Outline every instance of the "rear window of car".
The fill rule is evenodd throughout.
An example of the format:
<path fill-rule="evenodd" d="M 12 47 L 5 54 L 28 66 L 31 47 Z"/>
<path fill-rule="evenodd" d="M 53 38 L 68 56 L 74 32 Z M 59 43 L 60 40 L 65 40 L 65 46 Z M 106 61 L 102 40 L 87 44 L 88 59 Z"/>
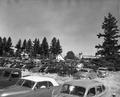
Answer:
<path fill-rule="evenodd" d="M 83 97 L 85 93 L 86 89 L 84 87 L 76 86 L 66 84 L 64 85 L 63 86 L 61 90 L 61 93 L 63 93 L 77 96 Z"/>
<path fill-rule="evenodd" d="M 11 72 L 11 78 L 19 78 L 20 76 L 19 72 L 15 71 L 16 72 Z"/>

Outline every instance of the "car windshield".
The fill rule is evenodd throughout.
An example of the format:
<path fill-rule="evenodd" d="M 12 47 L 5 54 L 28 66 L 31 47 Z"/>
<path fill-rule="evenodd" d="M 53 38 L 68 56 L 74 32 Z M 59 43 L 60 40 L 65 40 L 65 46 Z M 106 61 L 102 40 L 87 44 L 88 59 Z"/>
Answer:
<path fill-rule="evenodd" d="M 36 82 L 24 79 L 20 79 L 16 84 L 17 85 L 29 88 L 33 88 L 33 87 L 35 83 Z"/>
<path fill-rule="evenodd" d="M 81 97 L 83 97 L 85 93 L 85 90 L 87 90 L 83 87 L 70 85 L 68 84 L 66 84 L 62 86 L 61 93 L 69 94 L 74 95 Z"/>

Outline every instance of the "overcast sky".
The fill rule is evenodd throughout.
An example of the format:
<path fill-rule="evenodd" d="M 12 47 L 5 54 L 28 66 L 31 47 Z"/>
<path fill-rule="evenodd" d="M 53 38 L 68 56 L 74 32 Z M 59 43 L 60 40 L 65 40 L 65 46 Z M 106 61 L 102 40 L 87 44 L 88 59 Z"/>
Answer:
<path fill-rule="evenodd" d="M 120 4 L 119 0 L 0 0 L 0 36 L 3 37 L 11 37 L 14 45 L 18 42 L 19 38 L 23 39 L 22 40 L 31 38 L 30 39 L 34 40 L 35 38 L 39 38 L 41 43 L 45 36 L 48 40 L 49 45 L 53 37 L 59 38 L 63 50 L 63 54 L 66 54 L 67 51 L 71 51 L 71 50 L 76 54 L 83 52 L 84 55 L 94 55 L 96 51 L 95 46 L 96 45 L 101 42 L 101 40 L 97 38 L 97 34 L 103 32 L 101 29 L 101 26 L 104 19 L 104 15 L 105 17 L 109 11 L 110 12 L 118 19 L 120 19 L 120 12 L 119 8 Z"/>

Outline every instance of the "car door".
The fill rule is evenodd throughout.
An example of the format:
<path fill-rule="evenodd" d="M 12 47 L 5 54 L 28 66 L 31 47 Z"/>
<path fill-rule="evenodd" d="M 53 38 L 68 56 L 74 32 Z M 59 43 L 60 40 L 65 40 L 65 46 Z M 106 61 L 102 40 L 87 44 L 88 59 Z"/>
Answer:
<path fill-rule="evenodd" d="M 49 97 L 53 94 L 52 93 L 51 89 L 53 85 L 51 82 L 47 81 L 42 81 L 44 82 L 38 82 L 35 87 L 34 92 L 29 96 L 32 97 Z"/>

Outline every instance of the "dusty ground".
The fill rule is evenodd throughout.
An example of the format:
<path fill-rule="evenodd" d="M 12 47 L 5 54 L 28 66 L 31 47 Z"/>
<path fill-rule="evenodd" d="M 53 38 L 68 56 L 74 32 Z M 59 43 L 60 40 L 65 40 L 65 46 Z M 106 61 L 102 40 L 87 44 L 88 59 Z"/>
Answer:
<path fill-rule="evenodd" d="M 115 97 L 120 97 L 120 72 L 110 72 L 108 76 L 109 77 L 103 78 L 96 78 L 95 80 L 101 81 L 102 82 L 107 86 L 109 87 L 109 90 L 112 95 L 113 93 L 117 96 Z M 54 78 L 59 84 L 61 84 L 67 81 L 73 80 L 73 78 L 71 77 L 61 77 L 56 74 L 50 74 L 38 73 L 24 72 L 23 75 L 35 75 L 46 76 Z"/>

